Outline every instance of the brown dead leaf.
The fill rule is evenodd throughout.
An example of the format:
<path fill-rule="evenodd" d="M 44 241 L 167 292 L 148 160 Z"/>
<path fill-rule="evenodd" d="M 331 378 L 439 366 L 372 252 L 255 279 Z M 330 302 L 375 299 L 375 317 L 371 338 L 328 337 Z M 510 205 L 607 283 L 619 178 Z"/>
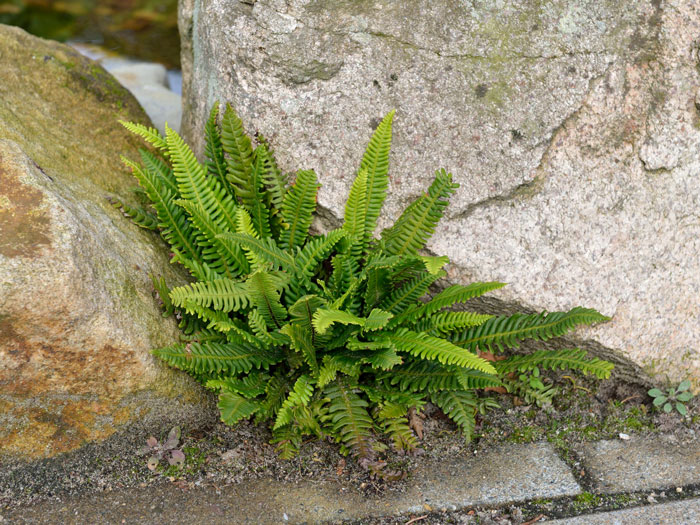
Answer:
<path fill-rule="evenodd" d="M 506 355 L 496 355 L 491 352 L 487 352 L 482 351 L 478 352 L 478 356 L 487 361 L 494 362 L 494 361 L 498 361 L 506 359 Z"/>
<path fill-rule="evenodd" d="M 408 417 L 409 427 L 413 430 L 420 440 L 424 439 L 423 438 L 423 434 L 424 426 L 423 420 L 425 416 L 416 412 L 415 406 L 408 409 Z"/>
<path fill-rule="evenodd" d="M 345 459 L 341 458 L 337 465 L 336 472 L 336 476 L 340 476 L 343 474 L 346 463 Z"/>
<path fill-rule="evenodd" d="M 495 392 L 501 394 L 505 394 L 507 393 L 507 389 L 505 387 L 501 386 L 498 386 L 494 387 L 486 387 L 482 390 L 486 391 L 490 391 Z"/>

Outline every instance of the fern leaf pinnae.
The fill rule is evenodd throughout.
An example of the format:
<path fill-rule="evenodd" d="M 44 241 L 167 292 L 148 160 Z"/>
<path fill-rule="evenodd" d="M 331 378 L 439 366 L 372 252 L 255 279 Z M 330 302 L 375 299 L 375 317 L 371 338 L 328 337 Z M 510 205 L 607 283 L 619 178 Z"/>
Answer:
<path fill-rule="evenodd" d="M 426 256 L 423 251 L 457 186 L 448 171 L 438 170 L 426 193 L 413 201 L 378 241 L 373 237 L 389 185 L 388 173 L 394 111 L 387 114 L 372 134 L 346 201 L 343 227 L 317 235 L 312 229 L 319 184 L 314 170 L 299 170 L 291 187 L 277 165 L 270 143 L 258 133 L 254 144 L 230 104 L 222 113 L 215 103 L 204 126 L 204 159 L 201 164 L 181 137 L 167 125 L 165 135 L 142 124 L 122 123 L 154 148 L 139 150 L 141 164 L 122 158 L 140 184 L 137 197 L 150 199 L 151 207 L 140 208 L 119 202 L 115 204 L 138 225 L 158 232 L 170 244 L 174 262 L 181 262 L 195 281 L 170 289 L 162 278 L 152 278 L 167 315 L 176 314 L 182 332 L 180 342 L 151 352 L 171 366 L 186 371 L 218 394 L 221 419 L 229 426 L 248 418 L 271 423 L 272 441 L 283 458 L 294 456 L 307 436 L 334 438 L 344 452 L 351 452 L 377 470 L 376 451 L 387 447 L 373 438 L 376 432 L 389 436 L 396 449 L 415 450 L 422 428 L 413 417 L 429 399 L 456 423 L 468 440 L 473 435 L 476 413 L 497 406 L 492 398 L 476 396 L 478 390 L 499 387 L 539 404 L 548 401 L 557 389 L 537 382 L 540 370 L 572 369 L 601 378 L 609 377 L 612 366 L 577 349 L 541 350 L 525 355 L 512 353 L 492 362 L 484 352 L 516 348 L 523 339 L 544 340 L 559 336 L 580 325 L 608 320 L 594 310 L 577 307 L 565 312 L 492 316 L 453 308 L 504 285 L 497 282 L 454 284 L 430 297 L 432 287 L 446 275 L 447 256 Z"/>

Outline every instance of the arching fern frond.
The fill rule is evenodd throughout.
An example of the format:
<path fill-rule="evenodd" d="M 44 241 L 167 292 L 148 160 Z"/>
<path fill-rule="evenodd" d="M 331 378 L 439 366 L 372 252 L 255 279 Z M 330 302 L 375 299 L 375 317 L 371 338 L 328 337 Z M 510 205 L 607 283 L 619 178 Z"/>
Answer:
<path fill-rule="evenodd" d="M 292 251 L 298 246 L 302 246 L 307 237 L 309 228 L 313 219 L 313 214 L 316 208 L 316 198 L 319 187 L 314 170 L 302 170 L 297 173 L 295 182 L 285 194 L 281 204 L 281 214 L 283 221 L 288 227 L 280 233 L 280 246 L 284 249 Z"/>
<path fill-rule="evenodd" d="M 218 405 L 220 412 L 222 421 L 228 425 L 234 425 L 240 420 L 248 418 L 257 412 L 260 407 L 259 403 L 255 402 L 235 393 L 229 392 L 225 392 L 220 395 Z"/>
<path fill-rule="evenodd" d="M 543 350 L 526 355 L 514 355 L 493 364 L 500 374 L 519 371 L 519 372 L 532 370 L 536 367 L 553 370 L 562 369 L 580 370 L 586 374 L 591 373 L 599 379 L 605 379 L 609 378 L 613 368 L 611 363 L 595 358 L 588 358 L 585 350 L 575 349 Z"/>
<path fill-rule="evenodd" d="M 246 282 L 251 301 L 258 309 L 269 327 L 275 329 L 282 328 L 288 312 L 280 302 L 280 282 L 273 278 L 270 273 L 262 272 L 259 271 L 251 274 Z"/>
<path fill-rule="evenodd" d="M 383 232 L 382 239 L 384 244 L 383 253 L 390 255 L 415 255 L 424 247 L 426 242 L 432 235 L 438 222 L 442 216 L 443 210 L 447 206 L 449 197 L 459 185 L 452 182 L 452 176 L 443 169 L 436 172 L 435 179 L 429 188 L 427 194 L 419 198 L 403 212 L 394 226 Z"/>
<path fill-rule="evenodd" d="M 392 369 L 391 373 L 380 376 L 380 380 L 387 381 L 392 385 L 398 385 L 401 391 L 424 392 L 436 392 L 444 390 L 463 390 L 493 386 L 498 386 L 502 383 L 499 378 L 493 375 L 473 370 L 452 366 L 448 366 L 429 361 L 411 361 L 411 362 Z"/>
<path fill-rule="evenodd" d="M 227 173 L 227 168 L 221 138 L 220 130 L 218 125 L 219 105 L 218 101 L 215 102 L 210 111 L 209 117 L 204 127 L 206 166 L 208 174 L 216 179 L 228 193 L 232 197 L 234 194 L 233 189 L 230 185 L 226 177 Z"/>
<path fill-rule="evenodd" d="M 292 419 L 292 409 L 298 407 L 307 406 L 309 403 L 313 394 L 314 388 L 312 380 L 306 375 L 302 375 L 297 379 L 293 388 L 286 400 L 283 403 L 277 415 L 273 428 L 273 430 L 281 427 L 290 423 Z"/>
<path fill-rule="evenodd" d="M 261 238 L 267 238 L 271 237 L 270 217 L 270 212 L 265 201 L 264 188 L 264 178 L 266 166 L 265 161 L 264 147 L 260 146 L 254 150 L 253 157 L 253 162 L 249 178 L 249 185 L 253 197 L 244 202 L 244 206 L 249 211 L 253 226 Z"/>
<path fill-rule="evenodd" d="M 168 243 L 183 256 L 201 264 L 203 260 L 200 251 L 195 242 L 196 233 L 187 220 L 184 210 L 173 203 L 174 196 L 160 180 L 158 176 L 148 171 L 144 171 L 141 167 L 122 156 L 122 161 L 131 168 L 141 187 L 145 190 L 155 209 L 158 217 L 161 234 Z"/>
<path fill-rule="evenodd" d="M 162 151 L 164 155 L 168 155 L 168 148 L 165 140 L 157 129 L 137 123 L 127 121 L 119 120 L 119 123 L 123 125 L 129 131 L 141 137 L 156 148 Z"/>
<path fill-rule="evenodd" d="M 271 377 L 267 373 L 259 371 L 252 371 L 243 378 L 229 377 L 222 379 L 212 379 L 207 381 L 206 388 L 239 394 L 248 399 L 252 399 L 265 393 L 266 387 Z"/>
<path fill-rule="evenodd" d="M 216 179 L 206 177 L 204 169 L 196 159 L 191 149 L 175 131 L 166 126 L 166 138 L 174 172 L 182 198 L 200 205 L 207 213 L 214 222 L 220 224 L 223 228 L 231 230 L 235 229 L 235 204 Z"/>
<path fill-rule="evenodd" d="M 579 324 L 589 324 L 610 320 L 594 310 L 580 307 L 576 307 L 567 312 L 546 312 L 528 315 L 518 313 L 510 316 L 501 316 L 490 319 L 481 325 L 449 336 L 449 338 L 454 344 L 472 351 L 498 349 L 502 351 L 506 348 L 517 348 L 520 341 L 526 339 L 545 340 L 563 335 Z"/>
<path fill-rule="evenodd" d="M 108 200 L 112 206 L 120 210 L 124 216 L 129 218 L 137 225 L 142 228 L 150 230 L 158 230 L 158 220 L 157 216 L 146 210 L 140 207 L 133 207 L 128 205 L 117 199 L 110 197 Z"/>
<path fill-rule="evenodd" d="M 331 435 L 360 457 L 367 457 L 371 455 L 371 450 L 369 441 L 373 424 L 372 420 L 366 409 L 368 403 L 355 392 L 355 387 L 343 381 L 337 381 L 331 385 L 326 386 L 323 392 L 324 396 L 328 401 L 328 413 L 326 417 L 330 430 Z"/>
<path fill-rule="evenodd" d="M 417 318 L 424 316 L 430 315 L 444 308 L 450 307 L 458 303 L 462 303 L 491 291 L 505 286 L 505 283 L 495 282 L 477 282 L 466 285 L 452 285 L 439 293 L 429 301 L 413 310 L 411 316 Z"/>
<path fill-rule="evenodd" d="M 354 181 L 351 187 L 350 193 L 345 206 L 344 228 L 352 242 L 350 252 L 353 257 L 357 257 L 362 253 L 364 240 L 367 212 L 368 201 L 367 188 L 367 180 L 368 174 L 367 169 L 361 169 Z"/>
<path fill-rule="evenodd" d="M 253 159 L 253 152 L 250 139 L 245 133 L 242 122 L 231 106 L 227 103 L 221 125 L 221 134 L 222 146 L 226 156 L 227 170 L 227 179 L 233 188 L 237 196 L 246 207 L 250 206 L 255 198 L 257 189 L 251 184 L 250 175 Z"/>
<path fill-rule="evenodd" d="M 409 306 L 417 302 L 428 290 L 431 284 L 446 275 L 442 270 L 435 274 L 424 272 L 420 274 L 415 278 L 405 283 L 381 301 L 380 307 L 395 314 L 402 312 Z"/>
<path fill-rule="evenodd" d="M 420 332 L 429 332 L 433 331 L 443 333 L 448 333 L 468 327 L 477 326 L 482 324 L 493 317 L 492 315 L 463 311 L 458 312 L 440 312 L 420 321 L 411 328 Z"/>
<path fill-rule="evenodd" d="M 286 176 L 280 170 L 275 159 L 273 150 L 269 143 L 262 134 L 257 134 L 257 140 L 261 147 L 260 154 L 262 156 L 263 170 L 263 181 L 266 187 L 268 198 L 266 201 L 271 210 L 276 210 L 281 208 L 283 200 L 286 194 L 288 181 Z"/>
<path fill-rule="evenodd" d="M 173 170 L 161 159 L 149 151 L 140 147 L 139 152 L 143 165 L 143 169 L 150 172 L 154 176 L 158 178 L 163 184 L 171 192 L 173 196 L 179 197 L 179 192 Z"/>
<path fill-rule="evenodd" d="M 231 278 L 245 274 L 249 269 L 249 263 L 240 247 L 234 244 L 222 242 L 220 236 L 224 231 L 222 225 L 214 221 L 206 210 L 199 204 L 186 200 L 178 199 L 173 202 L 186 210 L 190 217 L 192 223 L 200 233 L 196 241 L 201 249 L 202 257 L 209 267 L 226 277 Z"/>
<path fill-rule="evenodd" d="M 385 199 L 388 186 L 388 174 L 392 129 L 392 121 L 395 113 L 393 109 L 381 121 L 371 138 L 361 161 L 359 172 L 366 171 L 366 206 L 364 206 L 364 216 L 363 221 L 360 253 L 366 252 L 375 230 L 378 217 Z"/>
<path fill-rule="evenodd" d="M 249 371 L 253 368 L 267 367 L 279 361 L 281 354 L 268 350 L 264 350 L 248 344 L 216 343 L 209 342 L 201 343 L 192 342 L 187 344 L 178 344 L 163 348 L 153 350 L 153 354 L 162 359 L 172 366 L 186 371 L 200 374 L 217 373 L 226 373 L 232 375 Z"/>
<path fill-rule="evenodd" d="M 467 442 L 471 441 L 475 427 L 475 419 L 477 403 L 473 393 L 462 391 L 444 391 L 431 394 L 431 401 L 436 405 L 459 426 L 462 431 Z"/>
<path fill-rule="evenodd" d="M 221 278 L 214 281 L 193 283 L 172 289 L 170 295 L 174 306 L 184 307 L 186 302 L 191 302 L 207 308 L 213 307 L 215 310 L 223 312 L 240 311 L 244 310 L 249 305 L 247 286 L 243 283 L 230 279 Z"/>
<path fill-rule="evenodd" d="M 296 270 L 296 263 L 294 258 L 286 252 L 280 249 L 271 237 L 258 239 L 249 235 L 236 233 L 223 233 L 218 237 L 233 242 L 231 243 L 241 245 L 245 250 L 249 251 L 258 258 L 270 264 L 273 268 L 291 272 Z"/>
<path fill-rule="evenodd" d="M 440 362 L 440 363 L 478 370 L 487 373 L 496 375 L 496 371 L 489 362 L 443 339 L 426 334 L 411 331 L 401 327 L 396 332 L 385 335 L 399 351 L 406 352 L 416 357 Z"/>

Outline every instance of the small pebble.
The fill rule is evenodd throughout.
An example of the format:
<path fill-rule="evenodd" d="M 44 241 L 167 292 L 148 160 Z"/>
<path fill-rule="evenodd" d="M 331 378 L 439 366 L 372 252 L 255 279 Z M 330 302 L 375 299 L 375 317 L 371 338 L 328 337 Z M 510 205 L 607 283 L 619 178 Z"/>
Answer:
<path fill-rule="evenodd" d="M 624 433 L 620 433 L 619 436 L 620 439 L 623 440 L 630 440 L 630 436 L 628 434 Z"/>
<path fill-rule="evenodd" d="M 683 488 L 681 487 L 676 487 L 676 491 L 677 493 L 681 493 L 683 492 Z"/>

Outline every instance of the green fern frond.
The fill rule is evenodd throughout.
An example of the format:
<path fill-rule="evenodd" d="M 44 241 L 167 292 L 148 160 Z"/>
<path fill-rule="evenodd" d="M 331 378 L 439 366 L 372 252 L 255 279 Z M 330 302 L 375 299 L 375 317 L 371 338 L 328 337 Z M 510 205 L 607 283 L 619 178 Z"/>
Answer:
<path fill-rule="evenodd" d="M 184 210 L 173 203 L 174 196 L 160 180 L 157 176 L 148 171 L 144 171 L 140 166 L 122 157 L 122 161 L 131 168 L 133 173 L 153 204 L 157 214 L 162 237 L 185 258 L 189 259 L 201 264 L 203 260 L 199 249 L 195 243 L 196 233 L 188 221 Z"/>
<path fill-rule="evenodd" d="M 436 392 L 444 390 L 464 390 L 502 385 L 500 379 L 496 376 L 473 370 L 452 366 L 445 366 L 435 362 L 419 360 L 411 362 L 392 369 L 391 373 L 379 376 L 380 380 L 386 381 L 393 385 L 397 385 L 401 391 L 424 392 Z"/>
<path fill-rule="evenodd" d="M 431 401 L 436 405 L 459 426 L 462 431 L 467 442 L 471 441 L 475 427 L 475 419 L 477 403 L 475 398 L 472 393 L 463 391 L 443 391 L 431 394 Z"/>
<path fill-rule="evenodd" d="M 579 324 L 589 324 L 610 320 L 595 310 L 580 307 L 576 307 L 567 312 L 545 312 L 528 315 L 518 313 L 510 316 L 501 316 L 490 319 L 481 325 L 462 332 L 450 335 L 449 338 L 454 344 L 472 351 L 498 349 L 502 351 L 506 348 L 517 348 L 520 341 L 526 339 L 545 340 L 563 335 Z"/>
<path fill-rule="evenodd" d="M 158 130 L 152 127 L 150 127 L 137 123 L 119 120 L 119 123 L 123 125 L 129 131 L 141 137 L 156 148 L 162 151 L 166 156 L 168 153 L 168 148 L 166 142 Z"/>
<path fill-rule="evenodd" d="M 553 370 L 564 369 L 579 370 L 586 374 L 591 373 L 599 379 L 605 379 L 609 378 L 614 366 L 613 364 L 596 358 L 588 358 L 585 350 L 576 349 L 546 350 L 537 351 L 531 354 L 511 356 L 504 360 L 497 361 L 494 365 L 500 374 L 504 375 L 511 372 L 532 370 L 536 367 Z"/>
<path fill-rule="evenodd" d="M 280 331 L 290 338 L 292 347 L 298 352 L 302 354 L 305 362 L 309 365 L 313 374 L 317 376 L 319 372 L 319 367 L 316 355 L 316 350 L 314 346 L 312 338 L 313 330 L 309 330 L 306 326 L 298 324 L 287 324 Z"/>
<path fill-rule="evenodd" d="M 259 410 L 260 406 L 258 403 L 249 400 L 237 394 L 230 392 L 225 392 L 220 395 L 218 405 L 221 415 L 221 420 L 228 425 L 234 425 L 239 421 L 249 417 Z"/>
<path fill-rule="evenodd" d="M 313 219 L 313 214 L 316 208 L 316 198 L 319 187 L 314 170 L 302 170 L 297 173 L 295 182 L 288 190 L 284 196 L 281 206 L 281 214 L 283 221 L 288 227 L 280 233 L 280 246 L 284 249 L 292 251 L 298 246 L 302 246 L 307 237 L 309 228 Z"/>
<path fill-rule="evenodd" d="M 217 180 L 213 178 L 207 178 L 203 167 L 198 162 L 190 148 L 177 133 L 166 125 L 166 138 L 174 172 L 182 198 L 200 205 L 207 213 L 212 221 L 221 225 L 223 229 L 233 230 L 235 226 L 236 205 Z"/>
<path fill-rule="evenodd" d="M 394 333 L 386 335 L 399 351 L 406 352 L 416 357 L 440 362 L 440 363 L 478 370 L 487 373 L 496 375 L 496 371 L 489 362 L 457 346 L 446 340 L 423 333 L 414 332 L 401 327 Z"/>
<path fill-rule="evenodd" d="M 380 307 L 395 314 L 397 314 L 405 310 L 408 306 L 413 304 L 429 290 L 429 286 L 447 274 L 442 270 L 435 274 L 424 272 L 401 286 L 381 301 Z"/>
<path fill-rule="evenodd" d="M 384 405 L 377 413 L 377 419 L 385 433 L 392 439 L 394 446 L 397 450 L 402 450 L 411 451 L 416 449 L 418 445 L 415 435 L 409 425 L 405 407 L 395 404 Z M 402 414 L 397 416 L 393 415 L 392 410 L 395 409 L 402 410 Z"/>
<path fill-rule="evenodd" d="M 270 273 L 258 271 L 250 275 L 246 282 L 251 302 L 258 308 L 269 328 L 282 328 L 288 312 L 280 302 L 280 282 L 275 279 Z"/>
<path fill-rule="evenodd" d="M 461 311 L 459 312 L 439 312 L 417 323 L 412 327 L 415 331 L 424 332 L 434 331 L 444 333 L 449 333 L 457 330 L 480 325 L 494 317 L 491 315 L 474 313 L 474 312 Z"/>
<path fill-rule="evenodd" d="M 431 274 L 435 274 L 439 273 L 444 266 L 450 262 L 448 256 L 419 256 L 420 260 L 424 263 L 426 268 Z"/>
<path fill-rule="evenodd" d="M 140 207 L 132 207 L 114 198 L 109 198 L 109 201 L 112 206 L 118 209 L 127 217 L 132 220 L 135 224 L 144 229 L 153 230 L 158 230 L 158 220 L 157 216 L 147 211 Z"/>
<path fill-rule="evenodd" d="M 178 199 L 173 202 L 187 211 L 192 223 L 200 234 L 197 239 L 197 243 L 200 247 L 203 258 L 210 268 L 229 278 L 245 275 L 249 270 L 249 263 L 240 247 L 232 243 L 226 243 L 220 238 L 224 230 L 222 226 L 213 221 L 209 213 L 199 204 L 186 200 Z"/>
<path fill-rule="evenodd" d="M 189 258 L 180 253 L 176 248 L 172 248 L 173 258 L 170 262 L 179 262 L 185 267 L 194 278 L 200 281 L 213 281 L 224 277 L 220 273 L 211 268 L 204 262 L 200 262 Z"/>
<path fill-rule="evenodd" d="M 253 157 L 253 164 L 250 172 L 249 183 L 252 198 L 243 204 L 249 212 L 253 226 L 261 238 L 266 238 L 271 237 L 270 214 L 265 198 L 264 189 L 264 178 L 266 166 L 266 161 L 263 147 L 260 146 L 254 150 Z"/>
<path fill-rule="evenodd" d="M 297 261 L 297 274 L 305 280 L 310 281 L 318 265 L 329 256 L 331 252 L 338 242 L 345 237 L 346 233 L 343 229 L 336 229 L 325 235 L 320 236 L 310 240 L 297 253 L 295 257 Z"/>
<path fill-rule="evenodd" d="M 366 409 L 368 403 L 357 394 L 354 387 L 342 381 L 337 381 L 331 385 L 326 386 L 323 392 L 328 402 L 328 414 L 326 418 L 331 430 L 330 434 L 360 457 L 368 457 L 371 453 L 369 440 L 373 424 L 372 420 Z"/>
<path fill-rule="evenodd" d="M 280 249 L 271 237 L 258 239 L 249 235 L 237 233 L 224 233 L 219 235 L 219 238 L 230 241 L 234 244 L 239 244 L 246 250 L 250 252 L 258 258 L 269 263 L 273 268 L 291 272 L 296 270 L 296 263 L 294 258 L 286 252 Z"/>
<path fill-rule="evenodd" d="M 286 400 L 283 402 L 282 406 L 277 414 L 277 417 L 272 430 L 274 430 L 290 423 L 292 418 L 292 408 L 296 407 L 307 406 L 311 399 L 314 389 L 314 385 L 311 379 L 307 375 L 302 375 L 297 379 L 293 388 Z"/>
<path fill-rule="evenodd" d="M 174 308 L 170 296 L 170 289 L 167 285 L 165 280 L 162 276 L 157 278 L 152 274 L 149 275 L 154 289 L 157 293 L 159 298 L 162 303 L 163 311 L 163 317 L 168 317 L 173 314 Z"/>
<path fill-rule="evenodd" d="M 186 302 L 191 302 L 207 308 L 213 308 L 218 311 L 224 312 L 239 311 L 246 309 L 249 303 L 247 295 L 248 289 L 245 284 L 231 279 L 226 279 L 222 278 L 214 281 L 204 282 L 196 282 L 183 286 L 175 288 L 170 292 L 171 301 L 175 306 L 184 307 Z"/>
<path fill-rule="evenodd" d="M 199 374 L 224 373 L 231 375 L 248 372 L 253 368 L 266 368 L 280 359 L 280 354 L 269 350 L 264 350 L 249 344 L 242 343 L 236 344 L 228 343 L 224 344 L 208 342 L 204 343 L 191 342 L 186 345 L 178 344 L 163 348 L 153 350 L 153 354 L 175 368 Z"/>
<path fill-rule="evenodd" d="M 505 283 L 495 282 L 477 282 L 466 285 L 452 285 L 439 293 L 429 301 L 414 310 L 411 314 L 412 317 L 417 318 L 430 315 L 444 308 L 450 307 L 458 303 L 462 303 L 491 291 L 505 286 Z"/>
<path fill-rule="evenodd" d="M 250 175 L 253 162 L 253 151 L 250 139 L 244 131 L 242 122 L 231 106 L 227 103 L 221 125 L 221 137 L 223 149 L 226 155 L 227 171 L 227 179 L 233 188 L 237 196 L 246 207 L 251 206 L 256 197 L 257 189 L 251 185 Z"/>
<path fill-rule="evenodd" d="M 364 240 L 367 212 L 368 201 L 367 190 L 367 181 L 368 173 L 366 169 L 361 169 L 352 184 L 349 196 L 346 202 L 344 221 L 343 227 L 352 241 L 352 245 L 350 251 L 353 257 L 357 257 L 362 253 Z"/>
<path fill-rule="evenodd" d="M 403 363 L 402 357 L 397 354 L 395 349 L 391 346 L 378 346 L 370 350 L 359 350 L 373 344 L 370 342 L 365 345 L 358 341 L 354 346 L 349 342 L 348 347 L 354 350 L 351 355 L 355 359 L 365 364 L 369 364 L 373 369 L 387 371 Z"/>
<path fill-rule="evenodd" d="M 179 191 L 173 171 L 164 161 L 149 151 L 140 147 L 139 152 L 142 161 L 143 169 L 150 172 L 153 176 L 157 177 L 172 194 L 179 197 Z"/>
<path fill-rule="evenodd" d="M 206 384 L 207 388 L 224 392 L 229 392 L 241 395 L 248 399 L 252 399 L 265 393 L 266 387 L 271 377 L 266 372 L 252 371 L 243 378 L 228 377 L 223 379 L 216 379 L 208 380 Z"/>
<path fill-rule="evenodd" d="M 257 134 L 257 140 L 261 147 L 260 153 L 263 158 L 263 181 L 266 187 L 268 196 L 267 203 L 271 210 L 277 210 L 281 208 L 283 200 L 286 194 L 288 181 L 286 176 L 280 170 L 275 159 L 273 150 L 269 143 L 262 134 Z"/>
<path fill-rule="evenodd" d="M 381 121 L 371 138 L 361 161 L 360 172 L 366 171 L 366 206 L 364 206 L 364 218 L 363 222 L 360 253 L 366 252 L 375 230 L 378 217 L 385 199 L 388 186 L 388 177 L 389 159 L 392 131 L 392 120 L 396 111 L 392 110 Z"/>
<path fill-rule="evenodd" d="M 220 130 L 218 125 L 219 105 L 218 101 L 215 102 L 210 111 L 209 117 L 204 127 L 206 166 L 208 174 L 216 179 L 230 195 L 234 195 L 233 189 L 230 185 L 226 177 L 227 169 L 221 138 Z"/>
<path fill-rule="evenodd" d="M 383 232 L 382 237 L 384 244 L 383 253 L 390 255 L 415 255 L 424 247 L 426 242 L 432 235 L 438 222 L 442 216 L 444 208 L 448 205 L 448 199 L 459 185 L 452 182 L 452 176 L 443 169 L 436 172 L 435 179 L 429 188 L 427 194 L 419 198 L 410 206 L 404 212 L 393 227 Z"/>
<path fill-rule="evenodd" d="M 392 316 L 389 312 L 384 311 L 380 309 L 373 309 L 366 318 L 359 317 L 346 311 L 333 309 L 320 308 L 314 313 L 313 320 L 313 326 L 319 334 L 324 334 L 330 326 L 336 323 L 347 325 L 351 324 L 359 326 L 368 331 L 373 331 L 378 330 L 386 325 Z"/>
<path fill-rule="evenodd" d="M 320 308 L 316 310 L 313 316 L 313 326 L 319 334 L 324 334 L 333 324 L 338 323 L 346 325 L 351 324 L 359 326 L 364 326 L 366 319 L 354 315 L 346 311 L 336 309 Z"/>

